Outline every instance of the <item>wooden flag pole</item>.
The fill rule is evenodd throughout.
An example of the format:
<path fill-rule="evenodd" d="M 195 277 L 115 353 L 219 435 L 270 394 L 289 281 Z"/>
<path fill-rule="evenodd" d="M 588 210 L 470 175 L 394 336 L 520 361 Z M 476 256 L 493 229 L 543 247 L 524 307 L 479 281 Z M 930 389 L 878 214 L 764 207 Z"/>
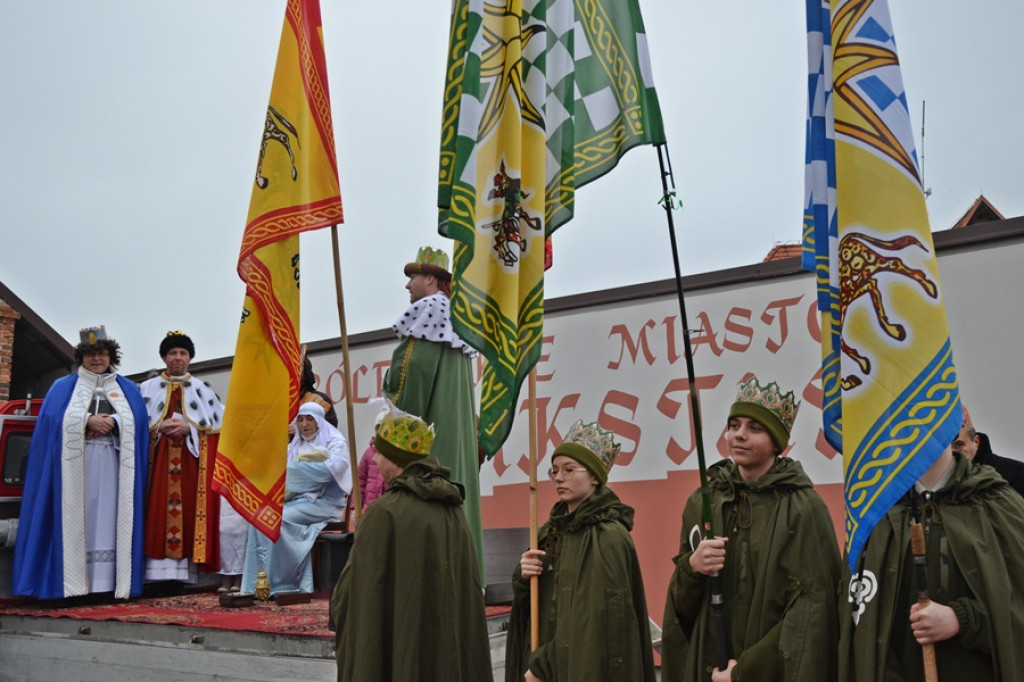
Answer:
<path fill-rule="evenodd" d="M 910 524 L 911 534 L 911 545 L 916 574 L 918 591 L 918 606 L 927 606 L 930 602 L 929 592 L 927 583 L 926 560 L 926 545 L 922 525 L 916 521 Z M 933 644 L 922 644 L 924 674 L 926 682 L 938 682 L 937 664 Z"/>
<path fill-rule="evenodd" d="M 529 485 L 530 493 L 529 502 L 530 524 L 529 529 L 530 549 L 538 549 L 538 509 L 537 486 L 538 442 L 538 432 L 536 402 L 536 366 L 528 374 L 528 388 L 529 458 Z M 540 646 L 539 633 L 539 576 L 530 576 L 530 603 L 531 651 L 536 651 Z"/>
<path fill-rule="evenodd" d="M 335 282 L 344 370 L 343 374 L 346 409 L 346 416 L 350 457 L 350 467 L 353 483 L 352 498 L 356 521 L 360 520 L 362 513 L 361 491 L 358 484 L 358 464 L 356 450 L 355 429 L 348 341 L 344 306 L 337 225 L 332 225 L 331 229 Z"/>

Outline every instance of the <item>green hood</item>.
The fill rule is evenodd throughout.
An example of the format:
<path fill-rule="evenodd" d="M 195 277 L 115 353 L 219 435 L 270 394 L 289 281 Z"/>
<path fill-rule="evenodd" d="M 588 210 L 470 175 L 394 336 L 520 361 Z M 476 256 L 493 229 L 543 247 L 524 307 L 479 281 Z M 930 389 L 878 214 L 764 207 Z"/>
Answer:
<path fill-rule="evenodd" d="M 632 531 L 634 520 L 634 512 L 633 508 L 621 502 L 615 493 L 606 486 L 600 486 L 593 494 L 582 502 L 573 513 L 568 513 L 566 502 L 557 502 L 552 509 L 550 520 L 552 524 L 567 532 L 573 533 L 608 521 L 619 523 L 628 531 Z"/>
<path fill-rule="evenodd" d="M 735 463 L 730 459 L 715 464 L 707 469 L 711 488 L 722 494 L 727 501 L 733 499 L 741 488 L 754 492 L 764 492 L 773 491 L 778 495 L 785 495 L 797 490 L 812 489 L 813 485 L 805 473 L 800 462 L 786 457 L 778 457 L 772 467 L 756 481 L 748 483 L 742 481 Z"/>
<path fill-rule="evenodd" d="M 946 487 L 936 492 L 936 496 L 940 496 L 954 503 L 962 503 L 983 495 L 990 495 L 1001 491 L 1005 480 L 986 465 L 977 466 L 960 453 L 954 452 L 955 465 L 953 474 Z"/>
<path fill-rule="evenodd" d="M 454 506 L 461 506 L 465 496 L 462 484 L 451 481 L 449 469 L 442 466 L 436 458 L 429 457 L 424 460 L 415 462 L 405 467 L 404 471 L 390 483 L 388 492 L 405 490 L 426 501 L 435 501 Z"/>

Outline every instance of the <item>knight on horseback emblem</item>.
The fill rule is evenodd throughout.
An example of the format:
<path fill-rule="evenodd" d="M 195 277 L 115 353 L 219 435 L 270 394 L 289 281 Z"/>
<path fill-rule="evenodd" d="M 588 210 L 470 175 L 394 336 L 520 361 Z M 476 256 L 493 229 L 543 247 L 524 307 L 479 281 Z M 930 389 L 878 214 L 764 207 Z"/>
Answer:
<path fill-rule="evenodd" d="M 523 204 L 523 200 L 530 196 L 521 187 L 521 180 L 510 176 L 506 171 L 504 162 L 501 162 L 499 171 L 494 177 L 493 187 L 488 195 L 488 199 L 499 199 L 503 201 L 502 213 L 499 220 L 484 225 L 484 230 L 493 230 L 496 234 L 494 241 L 494 248 L 499 259 L 507 266 L 512 266 L 519 260 L 519 256 L 527 250 L 528 242 L 522 231 L 522 226 L 538 232 L 542 230 L 541 218 L 531 217 Z"/>

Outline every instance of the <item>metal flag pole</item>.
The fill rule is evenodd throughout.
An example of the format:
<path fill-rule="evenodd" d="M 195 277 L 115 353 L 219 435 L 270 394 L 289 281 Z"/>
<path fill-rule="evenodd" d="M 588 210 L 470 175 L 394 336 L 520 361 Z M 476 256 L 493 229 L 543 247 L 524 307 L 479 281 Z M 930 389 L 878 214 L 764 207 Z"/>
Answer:
<path fill-rule="evenodd" d="M 352 498 L 356 521 L 360 520 L 362 513 L 361 492 L 356 474 L 358 470 L 356 447 L 351 375 L 346 321 L 344 306 L 337 225 L 332 225 L 331 230 L 335 283 L 339 320 L 344 370 L 343 374 L 346 405 L 346 415 L 350 461 L 350 469 L 352 473 L 353 483 Z"/>
<path fill-rule="evenodd" d="M 694 436 L 697 451 L 701 494 L 706 537 L 711 540 L 715 537 L 713 529 L 711 503 L 703 441 L 701 413 L 683 291 L 676 235 L 672 213 L 675 201 L 674 182 L 666 143 L 658 143 L 657 147 L 663 192 L 661 203 L 665 209 L 671 245 L 677 295 L 683 332 L 684 352 L 689 390 Z M 715 662 L 719 670 L 726 670 L 729 660 L 728 643 L 720 574 L 716 571 L 709 579 L 712 629 L 715 642 Z M 671 190 L 669 184 L 670 178 L 672 182 Z"/>

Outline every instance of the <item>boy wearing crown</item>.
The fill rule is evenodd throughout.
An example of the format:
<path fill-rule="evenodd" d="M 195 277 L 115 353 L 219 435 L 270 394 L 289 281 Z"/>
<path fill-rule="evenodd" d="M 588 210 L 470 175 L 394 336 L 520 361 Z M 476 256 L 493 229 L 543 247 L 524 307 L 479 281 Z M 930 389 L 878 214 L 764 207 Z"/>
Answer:
<path fill-rule="evenodd" d="M 728 416 L 725 438 L 730 458 L 707 468 L 714 539 L 707 538 L 700 489 L 692 493 L 684 509 L 680 548 L 670 582 L 663 626 L 662 673 L 664 682 L 724 682 L 740 680 L 814 682 L 836 679 L 837 623 L 835 593 L 841 569 L 837 538 L 828 510 L 799 463 L 784 455 L 799 405 L 790 391 L 784 394 L 774 382 L 763 385 L 753 376 L 742 384 Z M 715 660 L 716 643 L 710 615 L 709 577 L 716 572 L 721 576 L 729 664 L 720 671 Z"/>
<path fill-rule="evenodd" d="M 645 594 L 636 550 L 631 537 L 634 509 L 622 503 L 607 485 L 608 472 L 621 450 L 610 433 L 595 423 L 576 422 L 553 454 L 549 473 L 559 500 L 538 535 L 538 549 L 526 550 L 513 577 L 514 597 L 507 641 L 505 675 L 506 682 L 597 682 L 619 680 L 654 682 L 655 675 Z M 540 647 L 530 652 L 530 577 L 539 577 Z"/>
<path fill-rule="evenodd" d="M 168 332 L 159 345 L 159 354 L 165 365 L 165 371 L 141 384 L 140 388 L 148 410 L 150 438 L 150 466 L 146 513 L 146 579 L 196 582 L 198 566 L 215 571 L 219 569 L 219 498 L 210 487 L 224 407 L 212 386 L 189 374 L 189 366 L 196 353 L 192 339 L 180 330 Z"/>
<path fill-rule="evenodd" d="M 331 598 L 331 614 L 336 627 L 336 656 L 339 682 L 414 682 L 434 680 L 449 682 L 473 682 L 492 679 L 483 592 L 468 526 L 462 510 L 462 486 L 450 480 L 448 470 L 429 454 L 436 443 L 433 426 L 414 416 L 395 411 L 384 418 L 374 438 L 375 462 L 388 488 L 362 516 L 350 556 Z"/>
<path fill-rule="evenodd" d="M 463 485 L 465 492 L 464 512 L 471 529 L 480 575 L 484 572 L 479 480 L 479 461 L 474 400 L 472 359 L 478 354 L 458 336 L 452 329 L 449 298 L 452 276 L 448 269 L 448 255 L 440 250 L 425 246 L 418 251 L 416 262 L 406 264 L 404 273 L 409 278 L 405 288 L 410 292 L 410 306 L 392 327 L 401 340 L 393 353 L 382 387 L 384 395 L 401 411 L 418 415 L 436 427 L 438 433 L 432 453 L 451 473 L 452 480 Z"/>

